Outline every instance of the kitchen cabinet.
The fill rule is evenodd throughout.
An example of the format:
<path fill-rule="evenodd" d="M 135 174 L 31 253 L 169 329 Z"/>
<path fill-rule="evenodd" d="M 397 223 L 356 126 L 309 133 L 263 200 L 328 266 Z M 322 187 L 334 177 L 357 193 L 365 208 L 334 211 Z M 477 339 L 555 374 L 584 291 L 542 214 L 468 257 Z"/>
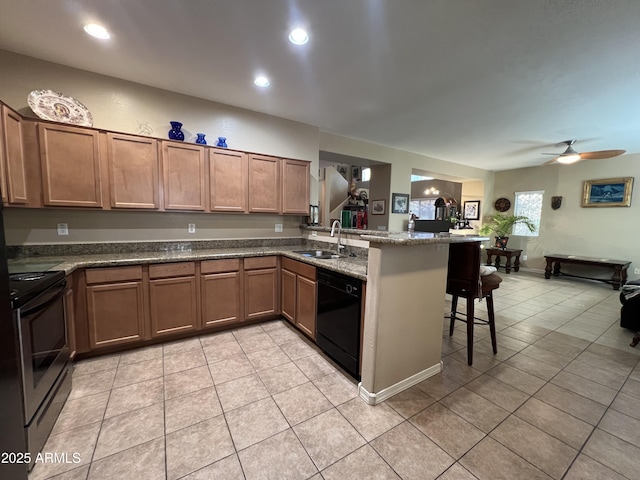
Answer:
<path fill-rule="evenodd" d="M 252 319 L 275 316 L 279 313 L 279 302 L 277 256 L 270 256 L 268 257 L 253 257 L 244 259 L 244 297 L 245 319 Z"/>
<path fill-rule="evenodd" d="M 308 215 L 310 203 L 310 187 L 309 183 L 310 175 L 310 166 L 309 162 L 286 159 L 281 160 L 282 172 L 281 176 L 282 182 L 282 214 L 291 214 Z"/>
<path fill-rule="evenodd" d="M 249 212 L 254 213 L 280 213 L 280 159 L 266 156 L 251 154 L 249 156 L 248 174 L 249 180 L 248 182 L 249 194 L 248 200 L 249 204 Z"/>
<path fill-rule="evenodd" d="M 241 259 L 225 259 L 223 260 L 210 260 L 201 262 L 201 292 L 202 314 L 202 328 L 206 328 L 237 324 L 243 321 L 242 301 L 243 295 L 241 265 Z"/>
<path fill-rule="evenodd" d="M 22 120 L 21 116 L 2 104 L 1 108 L 2 122 L 0 145 L 0 185 L 2 189 L 2 201 L 7 204 L 28 204 L 27 187 L 27 180 L 23 139 Z"/>
<path fill-rule="evenodd" d="M 149 291 L 151 330 L 151 337 L 157 337 L 172 334 L 198 330 L 199 326 L 197 311 L 197 289 L 194 262 L 181 262 L 177 263 L 149 265 Z"/>
<path fill-rule="evenodd" d="M 282 257 L 281 276 L 282 288 L 281 292 L 282 310 L 282 315 L 310 338 L 315 339 L 316 328 L 317 292 L 316 267 L 284 257 Z"/>
<path fill-rule="evenodd" d="M 229 151 L 214 149 L 209 149 L 210 181 L 210 210 L 216 212 L 230 212 L 243 213 L 247 211 L 248 160 L 247 155 L 241 152 Z"/>
<path fill-rule="evenodd" d="M 159 209 L 159 178 L 158 147 L 156 139 L 129 135 L 106 133 L 111 207 L 127 209 Z"/>
<path fill-rule="evenodd" d="M 164 209 L 172 210 L 205 211 L 207 194 L 205 159 L 205 148 L 194 144 L 187 144 L 164 141 L 162 145 L 162 165 L 164 192 Z"/>
<path fill-rule="evenodd" d="M 87 269 L 86 276 L 87 319 L 89 326 L 89 344 L 91 349 L 133 343 L 146 339 L 145 324 L 144 292 L 142 266 L 128 266 L 124 267 L 115 267 L 91 269 Z"/>
<path fill-rule="evenodd" d="M 68 206 L 75 207 L 103 207 L 100 159 L 99 134 L 96 130 L 45 123 L 38 123 L 38 129 L 42 172 L 43 194 L 43 202 L 45 206 L 60 207 Z"/>

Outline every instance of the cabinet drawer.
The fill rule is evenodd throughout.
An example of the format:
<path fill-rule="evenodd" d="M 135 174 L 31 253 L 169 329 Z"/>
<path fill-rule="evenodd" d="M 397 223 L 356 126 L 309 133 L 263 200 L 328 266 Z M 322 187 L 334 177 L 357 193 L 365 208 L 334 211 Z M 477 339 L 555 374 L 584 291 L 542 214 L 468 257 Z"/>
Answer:
<path fill-rule="evenodd" d="M 296 261 L 289 258 L 283 257 L 281 265 L 283 269 L 285 269 L 312 280 L 316 280 L 316 267 L 311 265 Z"/>
<path fill-rule="evenodd" d="M 86 283 L 88 284 L 107 283 L 125 281 L 138 280 L 142 280 L 142 268 L 139 264 L 134 266 L 98 268 L 86 270 Z"/>
<path fill-rule="evenodd" d="M 195 275 L 195 262 L 176 262 L 178 263 L 157 264 L 149 266 L 149 276 L 151 279 L 186 276 L 190 276 Z"/>
<path fill-rule="evenodd" d="M 201 262 L 201 273 L 204 274 L 215 273 L 228 272 L 239 271 L 240 267 L 240 259 L 226 259 L 222 260 L 210 260 Z"/>
<path fill-rule="evenodd" d="M 250 270 L 268 268 L 275 268 L 277 265 L 277 256 L 270 256 L 268 257 L 253 257 L 244 259 L 244 270 Z"/>

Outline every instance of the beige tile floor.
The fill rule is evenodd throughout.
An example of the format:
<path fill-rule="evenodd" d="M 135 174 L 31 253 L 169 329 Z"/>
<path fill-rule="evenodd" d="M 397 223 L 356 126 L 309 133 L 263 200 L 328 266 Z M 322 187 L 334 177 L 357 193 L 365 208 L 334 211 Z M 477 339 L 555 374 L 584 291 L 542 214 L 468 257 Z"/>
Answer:
<path fill-rule="evenodd" d="M 499 353 L 493 357 L 486 327 L 477 329 L 474 367 L 467 366 L 463 323 L 451 337 L 443 336 L 443 372 L 372 408 L 358 398 L 356 386 L 284 322 L 279 321 L 84 361 L 75 364 L 73 391 L 44 450 L 80 454 L 80 463 L 37 464 L 30 480 L 53 478 L 60 480 L 101 479 L 326 479 L 378 478 L 429 479 L 640 479 L 640 351 L 628 346 L 632 333 L 620 328 L 618 293 L 605 284 L 559 279 L 547 280 L 521 272 L 506 276 L 496 295 Z"/>

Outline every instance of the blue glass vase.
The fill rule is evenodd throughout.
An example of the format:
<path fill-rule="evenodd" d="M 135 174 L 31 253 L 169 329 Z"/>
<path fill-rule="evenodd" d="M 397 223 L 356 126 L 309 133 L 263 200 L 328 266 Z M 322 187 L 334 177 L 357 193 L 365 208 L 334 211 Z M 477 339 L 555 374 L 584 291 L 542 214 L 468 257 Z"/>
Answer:
<path fill-rule="evenodd" d="M 196 133 L 197 137 L 195 141 L 196 144 L 201 144 L 206 145 L 207 143 L 205 139 L 205 134 L 201 133 Z"/>
<path fill-rule="evenodd" d="M 182 126 L 182 123 L 175 121 L 170 121 L 171 127 L 172 127 L 168 134 L 169 139 L 173 140 L 184 141 L 184 134 L 181 130 Z"/>
<path fill-rule="evenodd" d="M 218 137 L 218 142 L 217 140 L 216 146 L 223 148 L 227 148 L 226 137 Z"/>

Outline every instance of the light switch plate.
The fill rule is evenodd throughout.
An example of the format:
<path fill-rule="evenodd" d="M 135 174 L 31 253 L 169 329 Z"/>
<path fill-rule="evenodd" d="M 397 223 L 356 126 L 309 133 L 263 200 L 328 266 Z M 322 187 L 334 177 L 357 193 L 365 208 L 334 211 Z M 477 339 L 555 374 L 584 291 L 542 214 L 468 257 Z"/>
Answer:
<path fill-rule="evenodd" d="M 190 223 L 189 225 L 188 223 L 188 233 L 195 233 L 196 231 L 196 225 L 194 223 Z"/>
<path fill-rule="evenodd" d="M 57 226 L 57 234 L 60 235 L 58 236 L 69 235 L 68 224 L 66 223 L 58 223 Z"/>
<path fill-rule="evenodd" d="M 315 236 L 313 237 L 317 236 L 317 231 L 312 231 L 311 234 L 311 236 Z"/>
<path fill-rule="evenodd" d="M 634 274 L 640 274 L 640 268 L 634 268 Z"/>
<path fill-rule="evenodd" d="M 275 232 L 283 232 L 283 224 L 275 224 Z"/>

